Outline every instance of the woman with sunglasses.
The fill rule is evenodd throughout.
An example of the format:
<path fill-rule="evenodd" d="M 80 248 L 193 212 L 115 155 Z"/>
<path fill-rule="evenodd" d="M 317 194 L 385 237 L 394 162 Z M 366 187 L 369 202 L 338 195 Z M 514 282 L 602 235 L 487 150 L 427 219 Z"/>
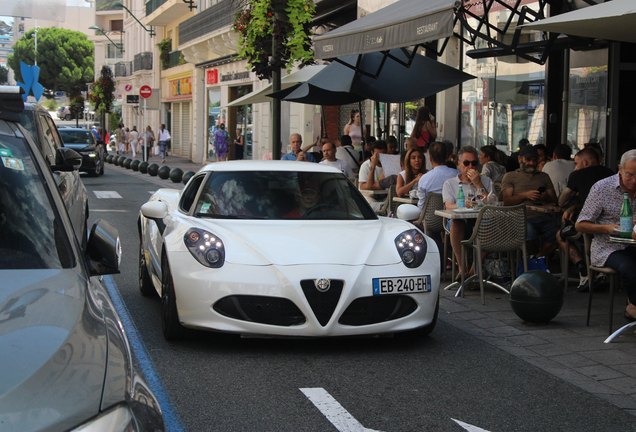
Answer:
<path fill-rule="evenodd" d="M 404 161 L 404 171 L 400 172 L 397 179 L 396 192 L 398 196 L 400 196 L 408 194 L 410 190 L 417 190 L 419 181 L 423 174 L 427 172 L 425 164 L 423 151 L 419 148 L 411 148 L 406 154 Z"/>
<path fill-rule="evenodd" d="M 505 154 L 493 145 L 480 147 L 480 152 L 479 161 L 482 166 L 481 175 L 490 178 L 493 182 L 502 181 L 503 177 L 506 173 L 505 162 Z"/>

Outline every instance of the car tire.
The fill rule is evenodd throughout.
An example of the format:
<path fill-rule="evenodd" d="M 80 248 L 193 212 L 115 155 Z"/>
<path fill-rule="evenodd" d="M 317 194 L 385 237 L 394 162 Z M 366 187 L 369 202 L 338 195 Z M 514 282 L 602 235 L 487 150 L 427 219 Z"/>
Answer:
<path fill-rule="evenodd" d="M 166 340 L 177 340 L 182 339 L 185 335 L 186 330 L 179 321 L 173 281 L 166 255 L 164 254 L 162 258 L 162 295 L 161 322 L 163 334 Z"/>
<path fill-rule="evenodd" d="M 412 340 L 413 338 L 417 339 L 426 337 L 430 335 L 436 326 L 438 318 L 439 308 L 439 296 L 438 296 L 435 310 L 433 319 L 430 324 L 416 329 L 404 332 L 397 333 L 393 336 L 398 339 L 407 339 Z"/>
<path fill-rule="evenodd" d="M 139 255 L 139 287 L 140 291 L 143 296 L 151 296 L 156 293 L 150 276 L 148 270 L 145 259 L 143 248 L 141 244 L 141 240 L 140 238 Z"/>
<path fill-rule="evenodd" d="M 104 173 L 105 167 L 104 169 L 105 162 L 105 158 L 102 154 L 101 164 L 101 168 L 99 174 L 100 175 L 104 175 Z"/>
<path fill-rule="evenodd" d="M 103 170 L 103 163 L 98 157 L 96 158 L 95 159 L 95 169 L 90 172 L 89 173 L 90 176 L 95 177 L 99 176 L 100 174 Z"/>

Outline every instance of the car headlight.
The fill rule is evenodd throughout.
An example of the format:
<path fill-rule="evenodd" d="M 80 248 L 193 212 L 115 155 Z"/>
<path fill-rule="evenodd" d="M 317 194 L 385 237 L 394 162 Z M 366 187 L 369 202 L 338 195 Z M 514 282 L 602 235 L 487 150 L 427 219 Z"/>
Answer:
<path fill-rule="evenodd" d="M 73 432 L 103 432 L 101 431 L 124 432 L 133 431 L 136 429 L 133 416 L 128 407 L 124 405 L 118 405 L 106 411 L 95 418 L 74 429 Z"/>
<path fill-rule="evenodd" d="M 213 268 L 219 268 L 224 265 L 225 252 L 223 242 L 215 235 L 202 229 L 190 228 L 184 236 L 184 241 L 189 251 L 202 265 Z"/>
<path fill-rule="evenodd" d="M 86 154 L 88 155 L 88 156 L 92 158 L 96 157 L 96 153 L 94 152 L 90 152 Z"/>
<path fill-rule="evenodd" d="M 404 264 L 410 268 L 415 268 L 420 266 L 423 262 L 426 256 L 427 250 L 427 244 L 426 240 L 421 232 L 415 229 L 405 231 L 396 237 L 394 241 L 399 254 Z"/>

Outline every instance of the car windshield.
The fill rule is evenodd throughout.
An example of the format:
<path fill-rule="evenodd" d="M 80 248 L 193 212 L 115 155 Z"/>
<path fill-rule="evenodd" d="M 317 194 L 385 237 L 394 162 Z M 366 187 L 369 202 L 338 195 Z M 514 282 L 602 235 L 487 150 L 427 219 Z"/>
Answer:
<path fill-rule="evenodd" d="M 13 136 L 8 136 L 0 132 L 0 269 L 52 269 L 69 268 L 74 265 L 73 254 L 62 222 L 53 207 L 54 203 L 47 193 L 40 174 L 35 166 L 35 162 L 28 150 L 24 141 Z"/>
<path fill-rule="evenodd" d="M 375 214 L 364 198 L 354 186 L 343 174 L 310 172 L 268 171 L 240 171 L 236 172 L 213 172 L 202 187 L 194 212 L 197 217 L 249 219 L 289 219 L 350 220 L 377 219 Z"/>
<path fill-rule="evenodd" d="M 84 144 L 88 145 L 93 144 L 92 135 L 90 131 L 86 130 L 78 130 L 58 129 L 64 143 L 65 144 Z"/>

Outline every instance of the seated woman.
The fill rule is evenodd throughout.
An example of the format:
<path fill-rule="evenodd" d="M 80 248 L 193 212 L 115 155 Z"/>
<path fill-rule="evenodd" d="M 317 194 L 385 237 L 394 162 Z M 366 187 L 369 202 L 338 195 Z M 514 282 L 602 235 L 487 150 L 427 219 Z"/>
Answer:
<path fill-rule="evenodd" d="M 480 153 L 479 160 L 482 167 L 481 175 L 488 177 L 494 182 L 498 182 L 502 181 L 503 177 L 506 173 L 506 169 L 504 165 L 505 161 L 505 154 L 498 149 L 493 145 L 480 147 Z"/>
<path fill-rule="evenodd" d="M 427 172 L 425 164 L 423 150 L 418 147 L 416 148 L 412 148 L 406 153 L 404 165 L 405 170 L 399 173 L 397 180 L 396 191 L 397 195 L 399 196 L 408 194 L 410 190 L 417 190 L 419 181 L 423 174 Z"/>

